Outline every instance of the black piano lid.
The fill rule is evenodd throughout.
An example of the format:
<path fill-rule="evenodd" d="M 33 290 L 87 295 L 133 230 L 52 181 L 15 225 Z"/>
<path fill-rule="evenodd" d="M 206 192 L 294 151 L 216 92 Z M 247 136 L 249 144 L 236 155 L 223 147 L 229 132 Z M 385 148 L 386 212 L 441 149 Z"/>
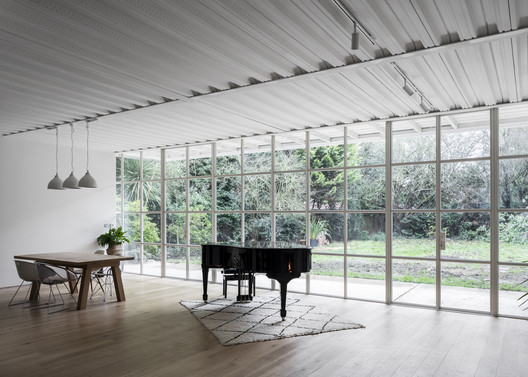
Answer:
<path fill-rule="evenodd" d="M 305 245 L 282 241 L 273 242 L 267 241 L 252 241 L 248 242 L 218 242 L 201 244 L 204 246 L 226 246 L 243 248 L 266 249 L 305 249 L 309 250 L 312 248 L 306 245 Z"/>

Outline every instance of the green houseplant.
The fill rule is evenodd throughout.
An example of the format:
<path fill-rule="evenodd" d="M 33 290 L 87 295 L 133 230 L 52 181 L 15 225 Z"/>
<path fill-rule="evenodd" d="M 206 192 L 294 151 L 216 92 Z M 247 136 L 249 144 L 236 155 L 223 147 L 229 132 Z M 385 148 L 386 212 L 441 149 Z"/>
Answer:
<path fill-rule="evenodd" d="M 100 235 L 97 239 L 97 243 L 102 247 L 107 247 L 107 254 L 110 255 L 116 254 L 121 255 L 123 254 L 123 250 L 122 245 L 125 242 L 130 243 L 129 239 L 125 235 L 127 231 L 123 231 L 121 226 L 117 228 L 110 228 L 107 232 Z"/>
<path fill-rule="evenodd" d="M 327 225 L 326 221 L 322 220 L 312 220 L 310 223 L 310 246 L 314 247 L 318 245 L 319 243 L 319 238 L 326 237 L 328 233 L 327 229 Z"/>

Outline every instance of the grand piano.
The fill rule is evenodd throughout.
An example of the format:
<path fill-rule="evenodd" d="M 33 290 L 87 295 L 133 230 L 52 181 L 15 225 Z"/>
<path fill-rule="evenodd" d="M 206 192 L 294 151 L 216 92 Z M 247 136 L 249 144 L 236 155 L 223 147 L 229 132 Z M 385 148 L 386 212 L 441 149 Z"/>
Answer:
<path fill-rule="evenodd" d="M 280 315 L 284 321 L 286 314 L 286 295 L 288 282 L 299 277 L 301 273 L 311 271 L 311 248 L 306 246 L 282 242 L 255 243 L 238 244 L 232 243 L 211 243 L 202 245 L 203 299 L 207 302 L 207 296 L 208 273 L 210 268 L 236 269 L 240 275 L 246 274 L 265 273 L 268 278 L 274 279 L 280 283 L 281 308 Z M 245 298 L 252 300 L 250 285 L 249 293 Z"/>

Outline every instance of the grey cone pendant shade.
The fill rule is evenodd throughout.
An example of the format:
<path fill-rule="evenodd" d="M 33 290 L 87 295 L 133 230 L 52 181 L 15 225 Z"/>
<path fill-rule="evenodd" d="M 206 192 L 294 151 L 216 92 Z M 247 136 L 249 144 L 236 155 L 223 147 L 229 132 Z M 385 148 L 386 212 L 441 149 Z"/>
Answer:
<path fill-rule="evenodd" d="M 95 179 L 91 176 L 88 169 L 89 161 L 89 123 L 87 120 L 86 124 L 87 134 L 87 157 L 86 170 L 86 174 L 82 177 L 78 183 L 79 188 L 80 187 L 87 188 L 97 188 L 97 183 Z"/>
<path fill-rule="evenodd" d="M 95 179 L 91 176 L 88 170 L 87 170 L 86 174 L 79 180 L 78 185 L 79 187 L 88 188 L 97 188 L 97 183 Z"/>
<path fill-rule="evenodd" d="M 63 181 L 59 178 L 58 173 L 58 128 L 55 128 L 56 132 L 56 173 L 54 177 L 48 184 L 47 188 L 49 189 L 60 190 L 64 190 L 63 185 Z"/>
<path fill-rule="evenodd" d="M 73 148 L 74 150 L 73 143 L 73 134 L 74 130 L 73 128 L 73 124 L 70 124 L 71 130 L 71 141 L 72 145 L 71 150 L 71 172 L 68 178 L 64 181 L 63 186 L 63 188 L 74 189 L 79 189 L 78 183 L 79 183 L 78 179 L 74 176 L 73 169 L 74 171 L 73 154 Z"/>

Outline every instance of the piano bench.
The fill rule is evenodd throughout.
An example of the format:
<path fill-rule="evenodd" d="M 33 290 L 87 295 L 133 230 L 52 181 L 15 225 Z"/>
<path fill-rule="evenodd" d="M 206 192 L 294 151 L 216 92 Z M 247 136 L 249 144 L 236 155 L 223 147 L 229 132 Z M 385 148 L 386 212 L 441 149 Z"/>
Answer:
<path fill-rule="evenodd" d="M 235 268 L 227 268 L 222 271 L 223 277 L 223 293 L 225 298 L 227 298 L 227 281 L 238 281 L 238 295 L 240 298 L 241 284 L 242 280 L 247 280 L 249 285 L 250 295 L 252 291 L 254 297 L 256 293 L 255 282 L 255 278 L 254 273 L 248 272 L 243 272 Z"/>

